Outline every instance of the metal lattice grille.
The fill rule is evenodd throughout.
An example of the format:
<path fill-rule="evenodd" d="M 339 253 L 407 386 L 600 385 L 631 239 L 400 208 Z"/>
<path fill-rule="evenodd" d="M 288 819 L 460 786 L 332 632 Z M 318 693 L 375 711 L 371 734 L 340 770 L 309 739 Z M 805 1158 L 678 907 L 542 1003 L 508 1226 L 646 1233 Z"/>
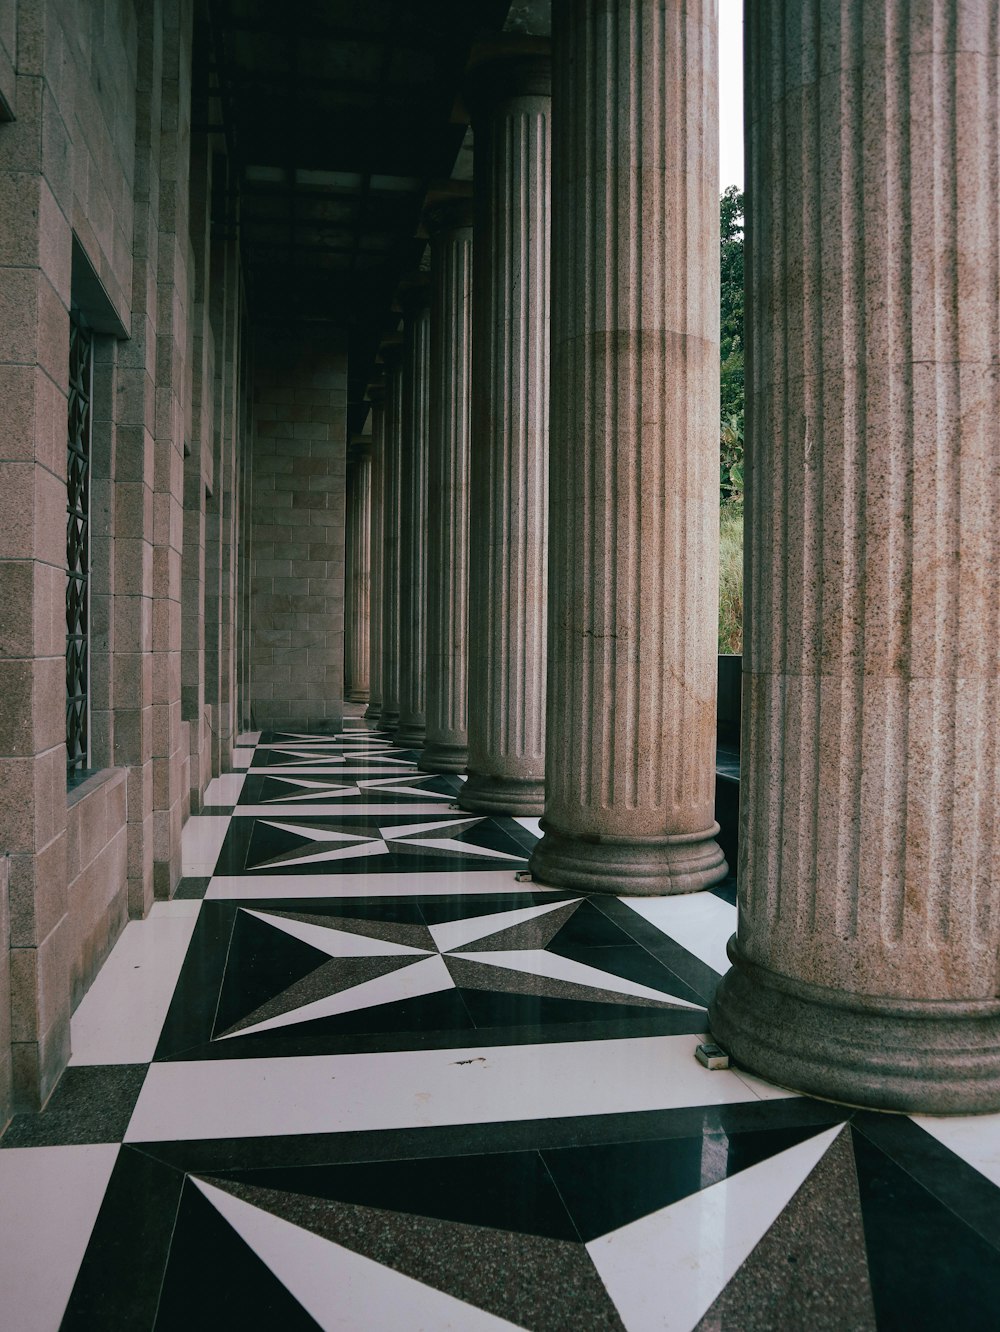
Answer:
<path fill-rule="evenodd" d="M 67 503 L 67 574 L 66 611 L 67 633 L 66 647 L 67 693 L 66 724 L 68 774 L 70 778 L 89 766 L 89 623 L 91 422 L 93 341 L 91 334 L 74 319 L 71 324 L 68 414 Z"/>

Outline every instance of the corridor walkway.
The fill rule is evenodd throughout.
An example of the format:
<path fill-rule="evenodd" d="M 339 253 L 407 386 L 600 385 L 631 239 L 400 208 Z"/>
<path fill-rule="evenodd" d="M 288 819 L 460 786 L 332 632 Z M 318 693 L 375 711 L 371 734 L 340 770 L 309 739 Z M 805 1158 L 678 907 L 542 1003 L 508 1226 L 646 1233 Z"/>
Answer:
<path fill-rule="evenodd" d="M 996 1328 L 1000 1284 L 1000 1116 L 948 1121 L 849 1112 L 695 1061 L 705 1010 L 735 924 L 732 881 L 715 892 L 665 900 L 586 898 L 524 881 L 536 821 L 469 817 L 452 806 L 460 779 L 419 773 L 415 757 L 351 717 L 339 736 L 284 734 L 242 736 L 238 770 L 211 783 L 206 809 L 186 827 L 184 877 L 178 897 L 128 927 L 73 1020 L 73 1061 L 44 1114 L 18 1117 L 0 1142 L 0 1327 L 5 1329 L 279 1328 L 537 1330 Z"/>

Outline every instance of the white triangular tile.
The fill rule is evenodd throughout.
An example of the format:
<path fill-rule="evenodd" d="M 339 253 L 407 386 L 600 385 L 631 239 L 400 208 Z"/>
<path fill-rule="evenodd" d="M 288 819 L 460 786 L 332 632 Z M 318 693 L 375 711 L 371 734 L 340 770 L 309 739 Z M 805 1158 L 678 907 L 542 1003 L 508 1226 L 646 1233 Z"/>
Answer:
<path fill-rule="evenodd" d="M 555 902 L 502 912 L 443 922 L 429 926 L 430 932 L 437 946 L 443 951 L 451 950 L 543 916 L 583 899 L 562 899 Z"/>
<path fill-rule="evenodd" d="M 517 1326 L 413 1279 L 239 1199 L 202 1180 L 192 1177 L 195 1186 L 325 1332 L 357 1332 L 360 1328 L 385 1332 L 515 1332 Z"/>
<path fill-rule="evenodd" d="M 949 1117 L 913 1116 L 914 1122 L 1000 1188 L 1000 1114 L 982 1115 Z"/>
<path fill-rule="evenodd" d="M 395 956 L 408 955 L 417 956 L 427 954 L 432 950 L 418 948 L 343 930 L 244 908 L 244 914 L 251 916 L 294 938 L 311 946 L 331 957 Z"/>
<path fill-rule="evenodd" d="M 482 816 L 472 816 L 464 818 L 460 817 L 443 819 L 438 819 L 432 822 L 425 822 L 410 824 L 388 825 L 380 830 L 381 835 L 388 840 L 394 840 L 426 833 L 439 832 L 445 828 L 457 829 L 466 827 L 482 821 Z"/>
<path fill-rule="evenodd" d="M 552 979 L 660 1002 L 689 1009 L 699 1010 L 704 1007 L 672 995 L 545 950 L 517 950 L 453 953 L 460 959 L 486 964 Z"/>
<path fill-rule="evenodd" d="M 280 869 L 291 866 L 323 863 L 337 860 L 350 859 L 388 854 L 388 849 L 383 842 L 373 841 L 366 841 L 348 846 L 292 857 L 283 856 L 266 860 L 248 868 L 255 869 L 275 868 Z"/>
<path fill-rule="evenodd" d="M 343 832 L 275 821 L 270 819 L 262 821 L 264 825 L 282 831 L 290 833 L 316 843 L 329 842 L 362 842 L 375 839 L 365 834 L 351 834 Z"/>
<path fill-rule="evenodd" d="M 407 845 L 416 845 L 447 853 L 482 857 L 495 860 L 523 861 L 524 857 L 479 846 L 475 844 L 461 842 L 448 838 L 419 838 L 409 837 L 404 839 Z"/>
<path fill-rule="evenodd" d="M 434 955 L 413 964 L 285 1012 L 219 1038 L 229 1040 L 266 1031 L 418 997 L 454 988 L 454 983 L 441 957 Z"/>
<path fill-rule="evenodd" d="M 588 1243 L 586 1247 L 629 1332 L 691 1332 L 759 1242 L 834 1141 L 844 1125 L 837 1125 L 775 1156 Z"/>

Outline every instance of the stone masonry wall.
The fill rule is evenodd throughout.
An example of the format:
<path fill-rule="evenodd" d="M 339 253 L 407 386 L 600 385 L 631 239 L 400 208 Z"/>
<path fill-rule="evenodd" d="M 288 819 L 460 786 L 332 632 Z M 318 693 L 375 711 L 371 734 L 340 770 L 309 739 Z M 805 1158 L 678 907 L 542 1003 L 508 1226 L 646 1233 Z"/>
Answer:
<path fill-rule="evenodd" d="M 245 322 L 236 224 L 209 215 L 209 196 L 225 147 L 203 133 L 195 145 L 196 174 L 192 199 L 191 142 L 194 0 L 0 0 L 0 857 L 9 856 L 9 885 L 0 895 L 0 1117 L 44 1103 L 70 1056 L 69 1017 L 129 915 L 141 917 L 179 882 L 181 826 L 210 776 L 227 758 L 235 725 L 236 558 Z M 95 329 L 91 509 L 91 768 L 101 770 L 67 796 L 65 753 L 66 432 L 71 308 Z M 211 506 L 218 512 L 211 562 L 207 529 Z M 211 653 L 205 639 L 217 623 Z"/>
<path fill-rule="evenodd" d="M 343 700 L 347 357 L 346 339 L 333 335 L 291 336 L 281 329 L 257 336 L 254 364 L 254 422 L 251 541 L 251 658 L 250 702 L 255 728 L 312 727 L 331 723 L 341 715 Z"/>
<path fill-rule="evenodd" d="M 134 6 L 126 0 L 18 0 L 15 17 L 6 4 L 0 22 L 0 78 L 8 79 L 6 59 L 16 72 L 13 121 L 0 124 L 0 406 L 0 851 L 10 852 L 9 918 L 12 1064 L 15 1104 L 28 1107 L 43 1102 L 68 1058 L 72 940 L 67 905 L 67 811 L 64 735 L 66 433 L 73 236 L 101 288 L 104 311 L 128 327 L 133 255 L 138 35 Z M 101 559 L 100 529 L 109 496 L 95 489 L 95 559 Z M 95 466 L 108 460 L 108 444 L 95 442 Z M 95 725 L 95 748 L 110 743 L 108 730 Z"/>

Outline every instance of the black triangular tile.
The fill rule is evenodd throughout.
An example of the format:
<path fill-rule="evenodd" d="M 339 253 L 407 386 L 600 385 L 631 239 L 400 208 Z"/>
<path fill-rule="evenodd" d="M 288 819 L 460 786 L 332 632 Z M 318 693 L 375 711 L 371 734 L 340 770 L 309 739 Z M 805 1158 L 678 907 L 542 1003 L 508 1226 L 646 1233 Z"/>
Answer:
<path fill-rule="evenodd" d="M 221 1328 L 280 1328 L 285 1332 L 314 1332 L 318 1325 L 188 1179 L 184 1186 L 175 1229 L 166 1266 L 155 1327 L 157 1332 L 217 1331 Z"/>
<path fill-rule="evenodd" d="M 214 1034 L 222 1033 L 330 960 L 328 955 L 257 918 L 246 910 L 239 910 L 236 915 L 214 1026 Z"/>
<path fill-rule="evenodd" d="M 998 1293 L 1000 1289 L 1000 1254 L 856 1128 L 853 1135 L 865 1236 L 879 1332 L 952 1327 L 964 1329 L 995 1328 L 998 1324 Z"/>
<path fill-rule="evenodd" d="M 589 1241 L 680 1200 L 817 1135 L 815 1126 L 807 1125 L 724 1135 L 565 1148 L 544 1152 L 544 1159 L 584 1240 Z"/>
<path fill-rule="evenodd" d="M 153 1327 L 164 1269 L 174 1229 L 184 1178 L 179 1167 L 153 1159 L 145 1153 L 127 1146 L 121 1147 L 60 1327 L 66 1332 L 91 1332 L 98 1328 L 146 1328 Z"/>
<path fill-rule="evenodd" d="M 236 1184 L 262 1186 L 317 1199 L 333 1199 L 372 1208 L 576 1242 L 579 1238 L 545 1166 L 536 1152 L 527 1151 L 489 1155 L 403 1160 L 352 1165 L 322 1165 L 261 1171 L 224 1172 L 222 1177 Z"/>

